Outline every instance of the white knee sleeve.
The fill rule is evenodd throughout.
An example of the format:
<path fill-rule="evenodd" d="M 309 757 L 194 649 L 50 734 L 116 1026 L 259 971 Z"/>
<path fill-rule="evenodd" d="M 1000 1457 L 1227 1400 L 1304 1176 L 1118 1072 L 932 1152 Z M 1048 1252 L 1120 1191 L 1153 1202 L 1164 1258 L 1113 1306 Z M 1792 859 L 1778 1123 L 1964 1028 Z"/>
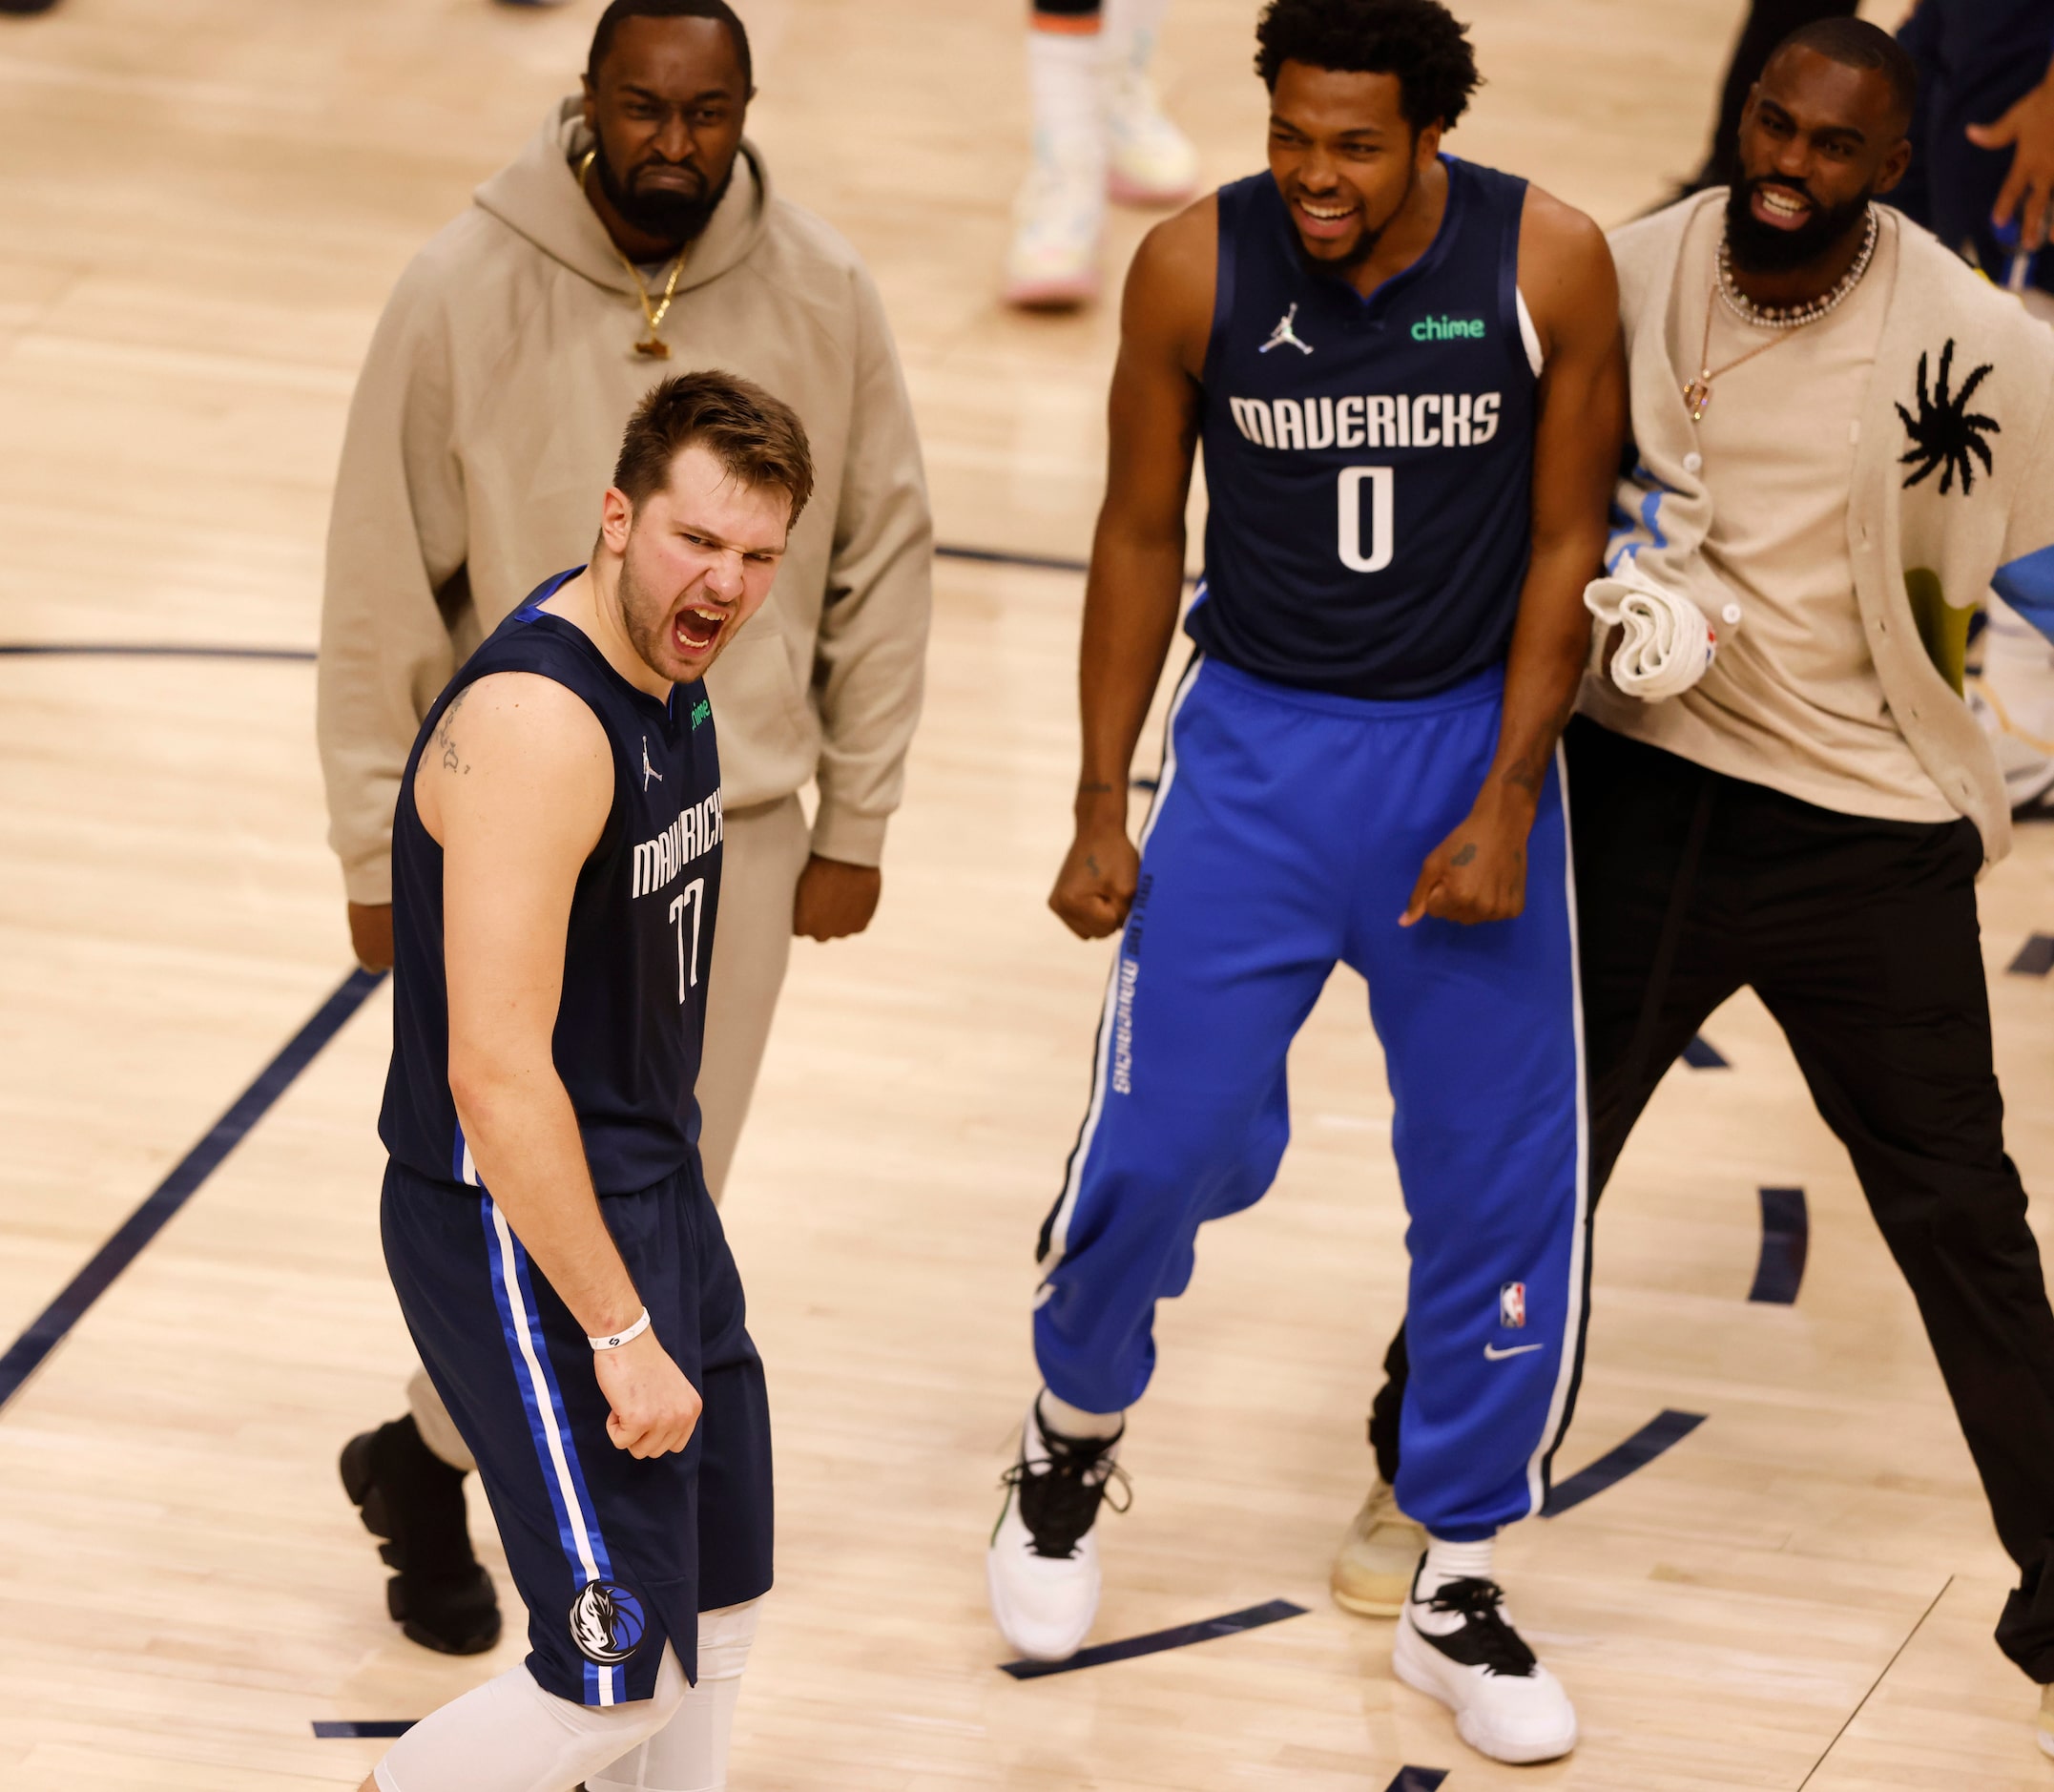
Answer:
<path fill-rule="evenodd" d="M 725 1792 L 732 1724 L 741 1677 L 755 1636 L 760 1600 L 699 1615 L 697 1684 L 687 1690 L 675 1713 L 663 1727 L 608 1768 L 587 1776 L 587 1792 Z"/>
<path fill-rule="evenodd" d="M 689 1689 L 674 1653 L 666 1645 L 652 1698 L 601 1708 L 583 1707 L 545 1692 L 523 1665 L 503 1674 L 430 1715 L 406 1733 L 378 1764 L 374 1777 L 381 1792 L 566 1792 L 668 1723 Z"/>

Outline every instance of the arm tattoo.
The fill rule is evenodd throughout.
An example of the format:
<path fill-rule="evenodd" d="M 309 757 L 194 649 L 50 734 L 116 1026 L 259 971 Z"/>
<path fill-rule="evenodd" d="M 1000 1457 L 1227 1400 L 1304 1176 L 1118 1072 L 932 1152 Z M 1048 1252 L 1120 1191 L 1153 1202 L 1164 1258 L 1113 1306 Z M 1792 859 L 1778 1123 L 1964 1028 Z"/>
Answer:
<path fill-rule="evenodd" d="M 1545 734 L 1525 756 L 1507 767 L 1503 775 L 1503 781 L 1536 798 L 1541 794 L 1549 761 L 1552 757 L 1556 743 L 1575 712 L 1578 693 L 1573 691 L 1550 719 Z"/>
<path fill-rule="evenodd" d="M 1115 788 L 1113 784 L 1106 782 L 1081 782 L 1077 785 L 1077 794 L 1111 794 Z"/>
<path fill-rule="evenodd" d="M 453 738 L 452 727 L 454 716 L 468 695 L 470 687 L 467 686 L 450 700 L 440 719 L 433 738 L 435 745 L 441 749 L 441 762 L 445 771 L 467 774 L 470 766 L 463 760 L 460 747 Z"/>

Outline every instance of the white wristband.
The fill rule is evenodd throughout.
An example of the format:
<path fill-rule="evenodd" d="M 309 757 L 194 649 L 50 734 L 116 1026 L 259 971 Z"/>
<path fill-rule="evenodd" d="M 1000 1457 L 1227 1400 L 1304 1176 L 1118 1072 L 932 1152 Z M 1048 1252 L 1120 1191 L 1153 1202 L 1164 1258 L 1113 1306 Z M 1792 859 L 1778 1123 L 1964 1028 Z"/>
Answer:
<path fill-rule="evenodd" d="M 645 1305 L 632 1325 L 616 1335 L 597 1337 L 588 1336 L 588 1342 L 593 1352 L 602 1352 L 619 1348 L 642 1335 L 651 1326 L 651 1317 Z"/>

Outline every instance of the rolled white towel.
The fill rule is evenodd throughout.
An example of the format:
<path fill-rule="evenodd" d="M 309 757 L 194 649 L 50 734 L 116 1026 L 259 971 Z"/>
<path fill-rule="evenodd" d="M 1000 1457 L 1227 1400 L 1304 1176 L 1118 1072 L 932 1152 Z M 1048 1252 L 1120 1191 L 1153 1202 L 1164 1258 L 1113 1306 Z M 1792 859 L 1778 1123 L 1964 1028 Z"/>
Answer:
<path fill-rule="evenodd" d="M 1624 627 L 1624 640 L 1610 661 L 1610 678 L 1621 691 L 1647 701 L 1658 701 L 1685 692 L 1701 679 L 1716 654 L 1716 634 L 1703 613 L 1690 597 L 1659 588 L 1630 560 L 1622 563 L 1618 574 L 1590 582 L 1585 594 L 1586 606 L 1607 629 Z"/>

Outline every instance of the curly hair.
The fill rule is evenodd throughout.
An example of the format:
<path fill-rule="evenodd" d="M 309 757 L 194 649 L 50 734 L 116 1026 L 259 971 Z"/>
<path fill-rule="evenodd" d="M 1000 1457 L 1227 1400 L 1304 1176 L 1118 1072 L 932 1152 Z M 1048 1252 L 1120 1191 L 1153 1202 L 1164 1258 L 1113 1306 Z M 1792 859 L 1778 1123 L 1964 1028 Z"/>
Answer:
<path fill-rule="evenodd" d="M 1389 73 L 1400 80 L 1403 115 L 1416 132 L 1435 123 L 1453 128 L 1481 81 L 1466 30 L 1439 0 L 1269 0 L 1258 20 L 1255 70 L 1273 93 L 1284 62 L 1298 61 L 1322 70 Z"/>

